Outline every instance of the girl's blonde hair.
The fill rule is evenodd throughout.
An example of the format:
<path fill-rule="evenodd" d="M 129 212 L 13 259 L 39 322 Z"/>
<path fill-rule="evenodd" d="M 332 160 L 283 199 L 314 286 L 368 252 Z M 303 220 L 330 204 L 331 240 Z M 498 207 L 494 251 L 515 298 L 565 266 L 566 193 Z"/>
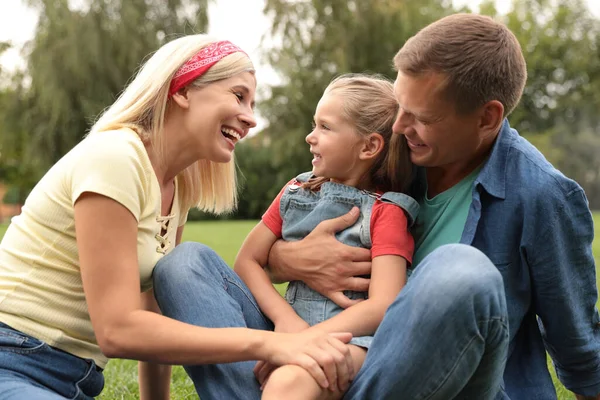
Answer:
<path fill-rule="evenodd" d="M 168 94 L 171 80 L 181 66 L 204 47 L 219 40 L 202 34 L 181 37 L 165 44 L 148 59 L 116 101 L 103 113 L 91 129 L 91 133 L 126 128 L 130 128 L 137 132 L 144 141 L 150 143 L 160 164 L 165 165 L 165 139 L 163 134 L 164 120 L 169 98 Z M 233 210 L 237 203 L 237 185 L 235 171 L 235 163 L 233 157 L 229 163 L 218 163 L 206 160 L 200 160 L 188 167 L 178 175 L 179 196 L 184 210 L 194 207 L 217 214 Z M 239 52 L 228 55 L 214 65 L 204 74 L 190 84 L 198 87 L 220 80 L 229 78 L 242 72 L 254 72 L 254 66 L 246 54 Z"/>
<path fill-rule="evenodd" d="M 394 94 L 393 84 L 387 79 L 378 75 L 356 74 L 344 74 L 334 79 L 324 91 L 324 95 L 328 93 L 339 95 L 343 102 L 343 108 L 344 118 L 353 125 L 356 132 L 361 135 L 366 136 L 372 133 L 379 133 L 384 138 L 384 147 L 378 156 L 370 172 L 370 179 L 373 189 L 385 192 L 389 191 L 407 193 L 414 179 L 416 170 L 410 159 L 409 149 L 404 135 L 393 133 L 392 128 L 399 111 L 399 106 Z M 308 181 L 306 186 L 314 191 L 328 178 L 317 177 Z"/>

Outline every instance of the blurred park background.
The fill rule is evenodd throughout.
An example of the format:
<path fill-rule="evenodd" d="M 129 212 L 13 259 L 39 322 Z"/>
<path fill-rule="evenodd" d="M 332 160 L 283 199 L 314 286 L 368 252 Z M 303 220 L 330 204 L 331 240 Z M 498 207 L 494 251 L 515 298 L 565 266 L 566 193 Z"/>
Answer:
<path fill-rule="evenodd" d="M 459 11 L 472 11 L 490 15 L 506 23 L 520 40 L 528 65 L 528 82 L 521 102 L 510 118 L 511 124 L 538 147 L 554 165 L 579 182 L 585 189 L 593 209 L 600 208 L 600 0 L 419 0 L 242 0 L 3 0 L 0 6 L 3 33 L 12 23 L 16 30 L 26 22 L 13 19 L 9 13 L 17 4 L 34 17 L 30 38 L 22 44 L 4 34 L 0 41 L 0 92 L 0 198 L 6 205 L 0 209 L 0 219 L 16 212 L 32 187 L 51 165 L 80 141 L 100 112 L 113 102 L 142 61 L 162 44 L 183 34 L 208 32 L 245 46 L 257 65 L 259 125 L 250 137 L 239 144 L 236 151 L 242 185 L 241 200 L 236 212 L 222 218 L 233 219 L 258 219 L 284 183 L 300 172 L 309 169 L 311 156 L 303 139 L 310 130 L 315 107 L 330 78 L 341 73 L 367 71 L 394 77 L 391 61 L 394 54 L 410 36 L 435 19 Z M 20 56 L 21 62 L 8 65 L 1 53 Z M 213 218 L 196 212 L 189 216 L 191 220 Z"/>
<path fill-rule="evenodd" d="M 310 168 L 311 156 L 303 139 L 309 133 L 315 107 L 330 78 L 345 72 L 374 72 L 394 78 L 391 59 L 404 42 L 421 28 L 444 15 L 462 11 L 487 14 L 507 24 L 521 43 L 528 65 L 528 82 L 520 104 L 510 118 L 511 125 L 538 147 L 553 164 L 584 187 L 593 210 L 600 210 L 600 23 L 600 0 L 185 0 L 1 0 L 0 5 L 0 238 L 5 231 L 9 217 L 19 212 L 20 206 L 33 186 L 50 166 L 82 139 L 100 112 L 112 103 L 145 58 L 164 43 L 183 34 L 207 32 L 232 41 L 246 49 L 257 64 L 259 127 L 235 148 L 242 190 L 238 211 L 220 218 L 232 220 L 225 223 L 212 221 L 214 217 L 193 211 L 190 223 L 183 239 L 206 242 L 231 263 L 243 238 L 290 177 Z M 114 361 L 106 371 L 108 385 L 102 399 L 123 399 L 138 398 L 135 362 Z M 175 372 L 173 399 L 197 398 L 189 381 L 179 366 Z M 32 32 L 24 39 L 13 34 L 30 22 Z M 573 398 L 557 383 L 560 399 Z"/>

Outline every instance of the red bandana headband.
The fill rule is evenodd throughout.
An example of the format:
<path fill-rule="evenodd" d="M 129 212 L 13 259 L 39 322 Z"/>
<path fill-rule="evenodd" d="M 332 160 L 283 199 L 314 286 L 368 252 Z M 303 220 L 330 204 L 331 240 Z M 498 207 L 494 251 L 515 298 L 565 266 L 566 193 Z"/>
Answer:
<path fill-rule="evenodd" d="M 228 55 L 238 52 L 246 53 L 240 48 L 228 41 L 220 41 L 211 44 L 205 47 L 184 64 L 180 68 L 176 73 L 171 82 L 169 92 L 170 97 L 186 85 L 202 75 L 216 63 Z"/>

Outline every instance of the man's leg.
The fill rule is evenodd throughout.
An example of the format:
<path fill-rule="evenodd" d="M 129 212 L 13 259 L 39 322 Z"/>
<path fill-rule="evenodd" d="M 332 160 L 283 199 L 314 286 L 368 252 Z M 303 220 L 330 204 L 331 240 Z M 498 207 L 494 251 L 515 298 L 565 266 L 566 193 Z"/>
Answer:
<path fill-rule="evenodd" d="M 155 296 L 163 314 L 183 322 L 205 327 L 246 327 L 256 329 L 273 330 L 272 324 L 261 312 L 256 302 L 247 287 L 215 252 L 202 244 L 188 242 L 178 246 L 158 263 L 153 274 Z M 184 367 L 194 383 L 197 391 L 202 399 L 247 399 L 260 398 L 259 386 L 253 374 L 254 361 L 227 364 L 190 366 Z"/>
<path fill-rule="evenodd" d="M 366 399 L 413 399 L 426 400 L 473 399 L 483 400 L 494 398 L 500 388 L 507 355 L 508 343 L 508 320 L 503 281 L 499 272 L 484 254 L 472 247 L 457 244 L 442 246 L 424 259 L 398 297 L 387 311 L 383 321 L 376 333 L 364 364 L 344 398 L 353 400 Z"/>

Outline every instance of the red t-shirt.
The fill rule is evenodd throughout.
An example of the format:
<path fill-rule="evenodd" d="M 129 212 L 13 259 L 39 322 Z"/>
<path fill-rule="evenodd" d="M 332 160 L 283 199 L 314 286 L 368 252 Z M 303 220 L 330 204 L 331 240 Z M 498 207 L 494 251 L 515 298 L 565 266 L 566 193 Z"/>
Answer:
<path fill-rule="evenodd" d="M 411 264 L 414 250 L 414 240 L 408 229 L 408 221 L 405 213 L 403 209 L 396 205 L 378 200 L 377 199 L 372 209 L 370 225 L 372 246 L 371 253 L 372 258 L 384 255 L 397 255 L 404 258 Z M 281 237 L 283 220 L 280 214 L 280 200 L 286 188 L 296 180 L 292 180 L 283 188 L 262 217 L 263 222 L 277 237 Z"/>

